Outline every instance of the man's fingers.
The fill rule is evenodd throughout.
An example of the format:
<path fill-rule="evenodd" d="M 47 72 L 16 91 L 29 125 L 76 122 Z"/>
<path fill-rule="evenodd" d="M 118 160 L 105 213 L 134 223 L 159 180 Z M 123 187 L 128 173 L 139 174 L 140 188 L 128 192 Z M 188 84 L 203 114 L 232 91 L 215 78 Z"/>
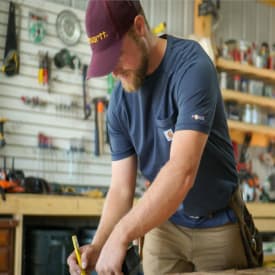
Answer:
<path fill-rule="evenodd" d="M 85 252 L 83 252 L 81 256 L 81 267 L 82 269 L 86 269 L 88 264 L 87 253 Z"/>
<path fill-rule="evenodd" d="M 82 272 L 81 271 L 78 265 L 77 264 L 72 262 L 69 266 L 69 270 L 71 275 L 78 275 Z"/>
<path fill-rule="evenodd" d="M 67 259 L 67 263 L 69 267 L 70 274 L 73 275 L 79 275 L 80 273 L 80 269 L 76 261 L 75 253 L 73 252 Z"/>
<path fill-rule="evenodd" d="M 96 261 L 98 257 L 98 253 L 96 249 L 91 245 L 89 244 L 90 245 L 85 245 L 81 247 L 80 246 L 81 262 L 81 267 L 79 266 L 77 261 L 75 252 L 72 252 L 68 258 L 67 259 L 67 263 L 69 266 L 70 274 L 73 275 L 81 274 L 81 269 L 85 270 L 87 272 L 94 270 L 94 268 Z"/>

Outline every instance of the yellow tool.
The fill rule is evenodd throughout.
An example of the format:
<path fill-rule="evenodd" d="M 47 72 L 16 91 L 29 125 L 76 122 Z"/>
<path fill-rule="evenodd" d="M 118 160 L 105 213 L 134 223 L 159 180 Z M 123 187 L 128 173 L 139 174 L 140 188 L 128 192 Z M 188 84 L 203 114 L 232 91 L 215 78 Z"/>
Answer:
<path fill-rule="evenodd" d="M 166 22 L 162 22 L 160 23 L 151 30 L 153 34 L 158 35 L 159 35 L 163 34 L 166 30 Z"/>
<path fill-rule="evenodd" d="M 81 275 L 86 275 L 85 269 L 84 271 L 82 268 L 81 256 L 80 252 L 79 245 L 77 238 L 77 236 L 75 235 L 72 236 L 72 240 L 74 248 L 74 249 L 76 256 L 78 264 L 81 269 Z"/>
<path fill-rule="evenodd" d="M 43 84 L 43 77 L 44 73 L 43 66 L 43 56 L 41 52 L 39 52 L 39 61 L 38 76 L 38 82 L 39 84 Z"/>

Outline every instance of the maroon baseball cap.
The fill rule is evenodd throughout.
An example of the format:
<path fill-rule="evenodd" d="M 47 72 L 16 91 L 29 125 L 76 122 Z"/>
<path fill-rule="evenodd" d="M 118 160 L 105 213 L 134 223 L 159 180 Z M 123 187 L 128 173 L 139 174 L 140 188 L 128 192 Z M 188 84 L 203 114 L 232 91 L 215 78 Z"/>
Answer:
<path fill-rule="evenodd" d="M 121 49 L 122 39 L 125 33 L 129 30 L 133 23 L 135 18 L 139 13 L 141 9 L 141 5 L 139 0 L 89 0 L 89 2 L 86 11 L 85 25 L 86 23 L 86 31 L 92 51 L 92 57 L 87 73 L 87 78 L 103 76 L 112 72 L 118 61 Z"/>

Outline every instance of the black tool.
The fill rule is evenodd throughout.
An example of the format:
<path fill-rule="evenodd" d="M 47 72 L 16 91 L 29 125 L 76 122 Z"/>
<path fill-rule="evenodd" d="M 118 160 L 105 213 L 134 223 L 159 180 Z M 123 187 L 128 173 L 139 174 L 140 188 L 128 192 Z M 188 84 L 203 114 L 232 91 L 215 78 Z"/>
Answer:
<path fill-rule="evenodd" d="M 81 65 L 81 63 L 80 58 L 76 55 L 71 55 L 70 51 L 66 48 L 64 48 L 59 51 L 59 52 L 55 54 L 53 59 L 54 61 L 55 66 L 59 69 L 61 69 L 66 66 L 67 66 L 73 70 L 78 69 L 80 69 Z"/>
<path fill-rule="evenodd" d="M 201 4 L 199 6 L 199 16 L 201 16 L 212 15 L 215 19 L 218 15 L 218 10 L 220 7 L 220 0 L 212 1 L 214 0 L 203 0 Z"/>
<path fill-rule="evenodd" d="M 17 182 L 16 182 L 13 180 L 8 178 L 6 166 L 6 156 L 4 156 L 3 159 L 3 168 L 4 169 L 0 170 L 0 193 L 3 201 L 7 200 L 5 195 L 7 192 L 10 193 L 20 193 L 24 192 L 24 188 Z"/>
<path fill-rule="evenodd" d="M 15 167 L 15 157 L 12 157 L 12 168 L 10 170 L 7 174 L 7 178 L 10 182 L 11 181 L 18 183 L 16 184 L 23 185 L 25 177 L 24 174 L 25 173 L 21 170 L 16 170 Z"/>
<path fill-rule="evenodd" d="M 5 118 L 0 118 L 0 148 L 5 146 L 6 142 L 5 143 L 4 132 L 4 123 L 8 120 Z"/>
<path fill-rule="evenodd" d="M 246 178 L 248 172 L 252 172 L 250 170 L 249 164 L 247 162 L 247 151 L 249 147 L 252 138 L 252 134 L 250 133 L 246 133 L 244 137 L 243 143 L 241 149 L 239 160 L 237 164 L 237 169 L 241 182 L 242 180 L 242 179 Z"/>
<path fill-rule="evenodd" d="M 19 73 L 19 55 L 17 47 L 16 27 L 15 22 L 15 4 L 11 2 L 10 1 L 9 10 L 9 14 L 7 31 L 5 48 L 4 55 L 4 60 L 2 68 L 2 71 L 8 76 L 12 76 Z"/>
<path fill-rule="evenodd" d="M 47 194 L 51 192 L 49 183 L 45 180 L 41 178 L 37 177 L 33 177 L 29 176 L 30 177 L 26 177 L 24 183 L 25 192 L 28 193 L 40 194 L 42 193 Z"/>
<path fill-rule="evenodd" d="M 122 271 L 124 275 L 136 275 L 140 274 L 140 258 L 138 254 L 138 251 L 136 246 L 132 246 L 128 248 L 124 262 L 123 261 Z"/>
<path fill-rule="evenodd" d="M 243 146 L 242 144 L 240 156 L 239 163 L 245 163 L 246 161 L 246 156 L 248 148 L 250 144 L 252 138 L 252 134 L 250 133 L 246 133 L 244 137 Z"/>
<path fill-rule="evenodd" d="M 87 102 L 87 98 L 86 83 L 87 71 L 88 67 L 85 63 L 82 68 L 82 80 L 83 96 L 83 103 L 84 119 L 86 120 L 90 117 L 91 113 L 91 108 L 89 104 Z"/>

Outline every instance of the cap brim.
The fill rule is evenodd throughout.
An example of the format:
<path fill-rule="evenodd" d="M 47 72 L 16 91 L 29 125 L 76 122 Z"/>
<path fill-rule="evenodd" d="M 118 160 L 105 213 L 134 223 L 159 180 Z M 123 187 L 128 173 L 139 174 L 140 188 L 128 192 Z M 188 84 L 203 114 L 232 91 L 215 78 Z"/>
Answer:
<path fill-rule="evenodd" d="M 116 65 L 119 59 L 120 53 L 121 52 L 122 40 L 120 39 L 112 44 L 112 46 L 107 48 L 107 49 L 96 52 L 92 51 L 92 56 L 90 64 L 88 68 L 87 74 L 87 78 L 104 76 L 112 72 Z"/>

